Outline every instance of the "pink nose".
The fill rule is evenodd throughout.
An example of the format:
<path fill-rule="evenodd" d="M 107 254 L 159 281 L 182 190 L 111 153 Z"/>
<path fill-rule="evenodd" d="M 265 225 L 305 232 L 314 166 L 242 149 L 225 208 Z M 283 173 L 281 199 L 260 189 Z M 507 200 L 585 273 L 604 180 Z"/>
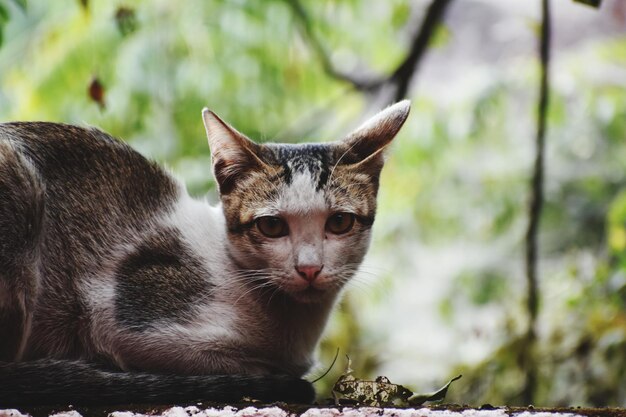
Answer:
<path fill-rule="evenodd" d="M 316 279 L 323 268 L 323 265 L 303 265 L 301 266 L 296 266 L 297 271 L 300 276 L 309 282 L 313 282 Z"/>

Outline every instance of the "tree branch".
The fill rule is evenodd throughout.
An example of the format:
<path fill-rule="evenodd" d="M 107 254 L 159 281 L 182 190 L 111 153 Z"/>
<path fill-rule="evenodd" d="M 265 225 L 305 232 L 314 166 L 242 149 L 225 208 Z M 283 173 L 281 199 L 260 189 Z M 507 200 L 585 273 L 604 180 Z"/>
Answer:
<path fill-rule="evenodd" d="M 538 106 L 535 159 L 531 184 L 531 192 L 529 206 L 529 220 L 526 237 L 526 250 L 527 304 L 528 318 L 527 341 L 528 360 L 524 361 L 526 366 L 526 380 L 523 392 L 523 398 L 526 404 L 532 403 L 537 380 L 537 368 L 532 356 L 536 339 L 536 326 L 539 304 L 538 273 L 538 233 L 543 204 L 544 189 L 545 151 L 545 140 L 547 113 L 549 98 L 549 73 L 551 28 L 549 0 L 542 0 L 542 17 L 540 41 L 540 52 L 541 74 Z"/>
<path fill-rule="evenodd" d="M 405 98 L 412 80 L 428 46 L 429 42 L 445 12 L 452 0 L 433 0 L 426 12 L 423 22 L 413 38 L 411 46 L 405 59 L 390 76 L 390 80 L 395 84 L 396 88 L 394 100 L 399 101 Z"/>
<path fill-rule="evenodd" d="M 376 92 L 386 85 L 392 85 L 394 89 L 394 100 L 399 101 L 407 95 L 408 89 L 435 30 L 452 0 L 433 0 L 427 10 L 423 21 L 419 29 L 415 33 L 412 39 L 411 45 L 404 60 L 387 76 L 358 77 L 352 74 L 345 73 L 334 66 L 325 48 L 313 30 L 311 19 L 299 0 L 286 0 L 299 23 L 303 34 L 318 57 L 326 73 L 333 78 L 349 83 L 355 89 L 362 92 L 371 93 Z"/>
<path fill-rule="evenodd" d="M 332 77 L 350 84 L 357 90 L 366 92 L 379 88 L 386 80 L 385 78 L 373 77 L 369 79 L 364 78 L 360 78 L 337 69 L 333 64 L 328 53 L 313 29 L 312 22 L 307 12 L 299 0 L 286 0 L 287 5 L 291 8 L 293 13 L 297 19 L 303 34 L 319 59 L 325 72 Z"/>

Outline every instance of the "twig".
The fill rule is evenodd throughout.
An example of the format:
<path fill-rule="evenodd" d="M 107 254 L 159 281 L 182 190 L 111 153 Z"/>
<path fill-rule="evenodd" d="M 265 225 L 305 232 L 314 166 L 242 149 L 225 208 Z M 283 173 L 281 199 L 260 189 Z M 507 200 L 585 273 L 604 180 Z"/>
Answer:
<path fill-rule="evenodd" d="M 394 89 L 394 100 L 399 101 L 407 95 L 408 89 L 435 30 L 452 0 L 433 0 L 427 10 L 423 21 L 419 29 L 415 33 L 412 39 L 411 45 L 404 60 L 387 76 L 382 75 L 365 77 L 361 77 L 343 72 L 334 66 L 325 48 L 313 30 L 311 19 L 299 0 L 285 0 L 291 8 L 301 27 L 303 34 L 318 57 L 326 73 L 333 78 L 349 83 L 352 87 L 361 92 L 374 93 L 387 85 L 392 85 Z"/>
<path fill-rule="evenodd" d="M 426 12 L 423 22 L 413 38 L 411 46 L 405 59 L 397 68 L 389 78 L 395 85 L 395 90 L 394 101 L 399 101 L 406 98 L 407 93 L 413 77 L 427 49 L 429 42 L 445 12 L 452 0 L 433 0 Z"/>
<path fill-rule="evenodd" d="M 326 376 L 334 366 L 338 357 L 339 351 L 340 350 L 339 347 L 336 349 L 336 353 L 333 360 L 331 364 L 325 372 L 320 376 L 311 381 L 312 384 L 317 382 Z"/>
<path fill-rule="evenodd" d="M 547 113 L 549 98 L 549 74 L 551 29 L 549 0 L 542 0 L 542 19 L 540 41 L 540 51 L 541 73 L 538 110 L 535 158 L 531 186 L 531 191 L 529 207 L 529 220 L 526 238 L 526 262 L 528 326 L 526 337 L 527 347 L 527 357 L 525 362 L 526 370 L 526 380 L 523 392 L 523 399 L 528 405 L 532 402 L 537 381 L 537 370 L 535 362 L 532 356 L 536 340 L 536 325 L 539 303 L 538 274 L 538 233 L 542 210 L 544 190 L 545 148 L 545 140 Z"/>
<path fill-rule="evenodd" d="M 387 80 L 383 78 L 360 79 L 353 75 L 345 73 L 334 66 L 326 50 L 317 36 L 314 31 L 310 17 L 299 0 L 285 0 L 292 10 L 300 25 L 303 34 L 319 59 L 325 72 L 332 77 L 349 83 L 356 89 L 360 91 L 368 91 L 376 89 Z"/>

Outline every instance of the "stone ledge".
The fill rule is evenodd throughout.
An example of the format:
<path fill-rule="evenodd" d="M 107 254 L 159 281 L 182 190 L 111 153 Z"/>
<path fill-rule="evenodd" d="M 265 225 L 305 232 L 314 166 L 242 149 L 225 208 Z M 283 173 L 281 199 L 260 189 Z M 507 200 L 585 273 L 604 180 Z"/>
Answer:
<path fill-rule="evenodd" d="M 626 417 L 626 409 L 586 409 L 582 408 L 570 409 L 542 409 L 506 407 L 485 409 L 465 408 L 456 406 L 429 408 L 387 408 L 365 407 L 303 407 L 295 410 L 291 407 L 269 406 L 229 406 L 204 408 L 197 406 L 139 409 L 132 407 L 133 411 L 123 411 L 126 407 L 120 406 L 118 411 L 111 411 L 103 409 L 94 409 L 77 411 L 70 408 L 64 411 L 40 408 L 27 411 L 12 409 L 0 410 L 0 417 L 88 417 L 97 416 L 120 417 L 272 417 L 294 417 L 298 416 L 307 417 L 363 417 L 367 416 L 386 417 L 538 417 L 570 417 L 587 416 L 610 417 Z"/>

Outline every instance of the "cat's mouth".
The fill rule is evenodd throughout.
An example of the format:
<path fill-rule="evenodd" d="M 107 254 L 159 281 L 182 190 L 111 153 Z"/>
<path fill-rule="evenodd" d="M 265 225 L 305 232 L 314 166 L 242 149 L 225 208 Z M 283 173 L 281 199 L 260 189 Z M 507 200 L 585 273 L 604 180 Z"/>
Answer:
<path fill-rule="evenodd" d="M 322 289 L 317 288 L 311 285 L 307 286 L 309 287 L 299 291 L 292 291 L 288 294 L 295 300 L 302 303 L 314 303 L 323 301 L 327 299 L 329 295 L 329 291 Z"/>
<path fill-rule="evenodd" d="M 296 301 L 304 303 L 310 303 L 321 302 L 327 300 L 329 296 L 332 296 L 331 292 L 329 287 L 324 285 L 320 282 L 315 281 L 311 282 L 305 282 L 300 278 L 294 278 L 295 280 L 294 284 L 284 288 L 283 291 Z"/>
<path fill-rule="evenodd" d="M 266 280 L 264 285 L 258 287 L 262 288 L 262 292 L 271 299 L 275 299 L 277 293 L 282 294 L 292 299 L 297 302 L 311 304 L 328 300 L 328 298 L 332 296 L 332 291 L 319 283 L 304 282 L 299 278 L 293 278 L 293 281 L 281 282 Z"/>

